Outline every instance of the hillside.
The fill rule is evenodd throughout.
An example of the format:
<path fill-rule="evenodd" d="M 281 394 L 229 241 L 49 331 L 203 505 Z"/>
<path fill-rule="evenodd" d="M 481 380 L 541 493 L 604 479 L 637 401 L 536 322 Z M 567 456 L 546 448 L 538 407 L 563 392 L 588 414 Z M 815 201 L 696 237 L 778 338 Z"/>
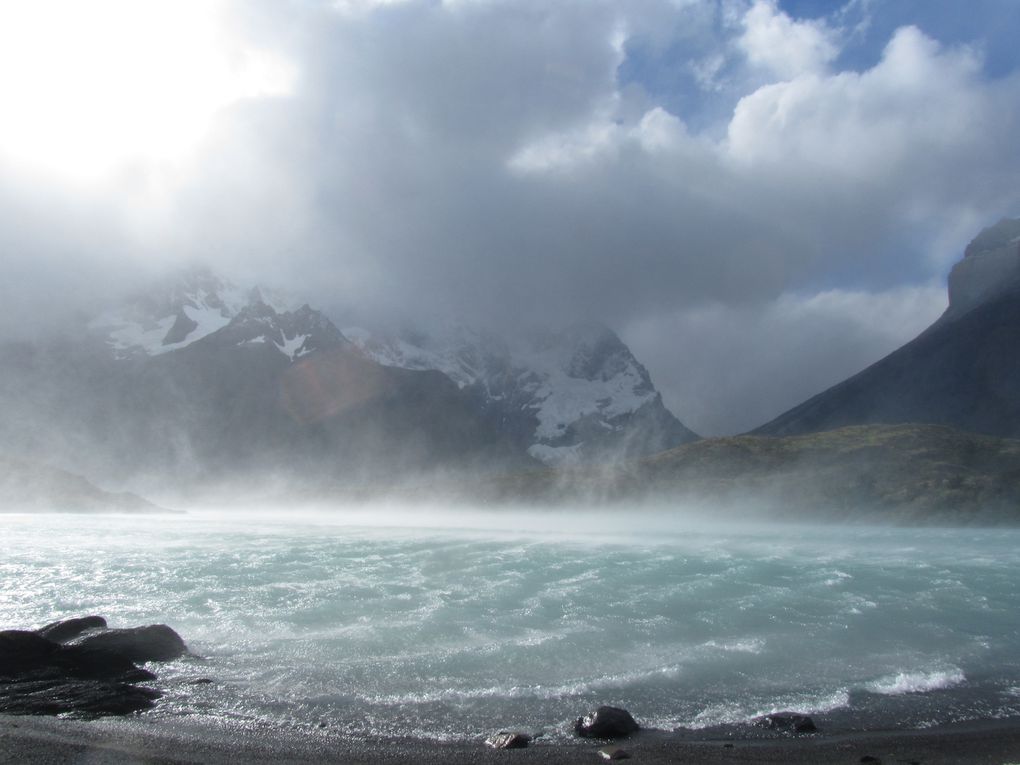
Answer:
<path fill-rule="evenodd" d="M 949 278 L 949 307 L 945 314 L 922 334 L 868 368 L 786 412 L 752 432 L 761 435 L 781 436 L 829 430 L 849 425 L 879 423 L 932 423 L 1000 436 L 1020 437 L 1020 356 L 1015 352 L 1020 345 L 1020 220 L 1005 220 L 981 232 L 968 246 L 964 259 L 955 266 Z"/>
<path fill-rule="evenodd" d="M 140 513 L 170 512 L 136 495 L 128 493 L 114 493 L 103 491 L 82 477 L 45 465 L 0 456 L 0 512 L 42 511 L 55 512 L 117 512 Z"/>
<path fill-rule="evenodd" d="M 714 511 L 740 517 L 759 515 L 829 521 L 876 521 L 942 523 L 1020 522 L 1020 440 L 996 438 L 939 426 L 910 424 L 854 426 L 813 434 L 783 437 L 749 435 L 706 439 L 616 467 L 575 469 L 568 471 L 529 471 L 486 485 L 480 490 L 494 500 L 598 504 L 619 501 L 698 505 L 711 503 Z"/>

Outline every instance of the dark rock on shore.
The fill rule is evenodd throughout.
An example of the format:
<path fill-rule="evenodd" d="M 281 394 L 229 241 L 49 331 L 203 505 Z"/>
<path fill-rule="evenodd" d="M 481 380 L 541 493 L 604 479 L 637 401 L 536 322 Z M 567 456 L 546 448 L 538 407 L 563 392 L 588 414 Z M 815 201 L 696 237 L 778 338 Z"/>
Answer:
<path fill-rule="evenodd" d="M 784 732 L 799 733 L 810 733 L 818 731 L 810 716 L 791 713 L 774 713 L 757 718 L 752 722 L 755 726 Z"/>
<path fill-rule="evenodd" d="M 87 648 L 105 651 L 117 654 L 135 662 L 160 661 L 172 660 L 183 656 L 187 651 L 184 641 L 176 632 L 167 625 L 158 624 L 134 628 L 118 629 L 110 629 L 85 635 L 74 640 L 71 644 Z"/>
<path fill-rule="evenodd" d="M 57 677 L 7 682 L 0 680 L 0 712 L 7 714 L 52 715 L 71 713 L 89 716 L 124 715 L 151 708 L 162 694 L 158 691 L 129 684 L 77 678 L 73 680 Z"/>
<path fill-rule="evenodd" d="M 600 706 L 596 711 L 576 720 L 574 728 L 576 734 L 586 738 L 598 738 L 607 739 L 625 737 L 641 729 L 640 727 L 627 710 L 609 706 Z"/>
<path fill-rule="evenodd" d="M 518 732 L 502 731 L 486 739 L 486 744 L 491 747 L 497 749 L 511 749 L 526 748 L 532 740 L 532 736 Z"/>
<path fill-rule="evenodd" d="M 34 632 L 39 636 L 58 643 L 65 643 L 79 636 L 86 631 L 107 628 L 106 619 L 100 616 L 87 616 L 50 623 Z"/>
<path fill-rule="evenodd" d="M 37 714 L 122 715 L 150 708 L 162 694 L 155 689 L 139 687 L 133 683 L 155 680 L 154 674 L 136 665 L 135 661 L 161 660 L 182 655 L 187 650 L 178 634 L 163 624 L 129 630 L 94 631 L 105 628 L 106 622 L 102 617 L 92 616 L 53 623 L 35 631 L 12 630 L 0 631 L 0 713 L 17 714 Z M 105 640 L 94 640 L 105 635 L 114 636 Z M 73 638 L 71 645 L 59 642 Z"/>

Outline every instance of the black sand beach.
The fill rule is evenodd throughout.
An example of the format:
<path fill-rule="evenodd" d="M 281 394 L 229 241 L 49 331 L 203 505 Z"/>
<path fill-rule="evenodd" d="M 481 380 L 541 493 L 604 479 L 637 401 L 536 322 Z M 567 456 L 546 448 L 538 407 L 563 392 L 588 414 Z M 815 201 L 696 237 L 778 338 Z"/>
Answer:
<path fill-rule="evenodd" d="M 7 763 L 230 763 L 404 763 L 591 763 L 604 761 L 598 752 L 601 744 L 579 740 L 576 744 L 537 741 L 527 749 L 498 751 L 487 748 L 482 741 L 446 744 L 419 740 L 350 740 L 319 731 L 283 733 L 249 728 L 241 732 L 182 721 L 178 723 L 141 718 L 88 721 L 32 717 L 1 716 L 0 721 L 0 761 Z M 756 739 L 699 737 L 696 733 L 669 733 L 648 730 L 619 743 L 636 763 L 870 763 L 898 764 L 1003 763 L 1020 762 L 1020 719 L 966 723 L 932 729 Z"/>

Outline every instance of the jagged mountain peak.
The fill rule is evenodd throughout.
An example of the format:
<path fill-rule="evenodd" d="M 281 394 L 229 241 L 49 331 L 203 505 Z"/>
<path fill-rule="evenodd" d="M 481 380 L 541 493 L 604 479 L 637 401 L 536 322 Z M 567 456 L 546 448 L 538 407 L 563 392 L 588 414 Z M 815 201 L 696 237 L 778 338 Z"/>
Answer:
<path fill-rule="evenodd" d="M 296 310 L 280 312 L 264 302 L 252 302 L 245 306 L 221 329 L 198 340 L 195 345 L 223 347 L 240 346 L 250 347 L 259 345 L 272 346 L 292 361 L 314 351 L 348 346 L 349 342 L 330 320 L 325 315 L 305 304 Z"/>
<path fill-rule="evenodd" d="M 344 328 L 343 333 L 368 357 L 381 364 L 409 369 L 435 369 L 443 372 L 475 397 L 489 417 L 514 436 L 518 444 L 533 457 L 549 464 L 573 463 L 622 454 L 629 456 L 650 453 L 697 438 L 665 408 L 646 371 L 615 332 L 599 322 L 578 323 L 560 330 L 544 329 L 513 332 L 503 336 L 448 321 L 429 324 L 429 328 L 392 335 L 356 328 Z"/>
<path fill-rule="evenodd" d="M 277 312 L 291 309 L 290 301 L 280 294 L 258 286 L 241 286 L 203 266 L 190 266 L 166 274 L 127 296 L 116 305 L 110 307 L 89 323 L 89 328 L 102 336 L 117 359 L 139 355 L 154 356 L 182 348 L 226 327 L 240 313 L 250 306 L 266 306 Z"/>

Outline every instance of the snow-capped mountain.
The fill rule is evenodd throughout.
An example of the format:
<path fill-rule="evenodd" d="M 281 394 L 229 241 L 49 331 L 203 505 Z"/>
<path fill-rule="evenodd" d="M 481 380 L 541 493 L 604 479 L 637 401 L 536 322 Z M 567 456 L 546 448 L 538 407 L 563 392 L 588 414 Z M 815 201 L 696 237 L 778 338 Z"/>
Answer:
<path fill-rule="evenodd" d="M 603 324 L 591 323 L 574 326 L 560 332 L 544 332 L 505 338 L 473 330 L 453 321 L 444 321 L 428 332 L 419 329 L 387 335 L 356 327 L 344 327 L 343 334 L 367 356 L 380 364 L 407 369 L 431 369 L 443 372 L 478 401 L 486 416 L 514 438 L 531 456 L 549 465 L 571 464 L 610 457 L 631 457 L 660 451 L 698 438 L 666 409 L 647 372 L 621 340 Z"/>
<path fill-rule="evenodd" d="M 211 273 L 190 271 L 135 294 L 88 323 L 84 335 L 78 325 L 44 343 L 11 343 L 0 346 L 0 406 L 8 415 L 0 420 L 0 442 L 5 450 L 87 476 L 108 487 L 147 492 L 178 492 L 286 487 L 308 492 L 344 490 L 366 484 L 391 486 L 427 471 L 503 471 L 535 466 L 533 461 L 480 413 L 476 401 L 440 372 L 399 369 L 378 364 L 357 350 L 324 314 L 305 305 L 290 311 L 277 299 L 270 303 L 265 290 L 242 289 Z"/>
<path fill-rule="evenodd" d="M 159 356 L 206 342 L 275 348 L 291 362 L 317 349 L 352 344 L 367 359 L 391 369 L 442 372 L 473 402 L 480 416 L 533 458 L 550 465 L 571 464 L 606 458 L 641 456 L 675 446 L 698 438 L 666 409 L 646 370 L 612 331 L 597 323 L 577 325 L 559 332 L 546 331 L 505 337 L 471 327 L 462 321 L 443 319 L 395 333 L 372 331 L 354 325 L 339 331 L 326 317 L 306 305 L 294 310 L 295 302 L 261 287 L 242 288 L 206 269 L 192 269 L 160 282 L 93 320 L 90 325 L 118 359 Z"/>
<path fill-rule="evenodd" d="M 504 339 L 460 325 L 447 325 L 442 333 L 406 332 L 394 337 L 354 329 L 344 333 L 319 310 L 275 297 L 268 290 L 238 286 L 208 271 L 191 270 L 154 284 L 109 307 L 92 320 L 47 343 L 0 346 L 0 404 L 8 415 L 0 421 L 0 443 L 20 454 L 93 478 L 107 487 L 145 492 L 182 491 L 286 486 L 314 492 L 366 484 L 390 486 L 439 469 L 445 475 L 514 471 L 537 466 L 633 456 L 658 451 L 694 438 L 664 407 L 645 370 L 611 331 L 593 324 L 561 332 Z"/>
<path fill-rule="evenodd" d="M 154 356 L 182 348 L 226 327 L 246 307 L 264 305 L 282 314 L 297 306 L 280 294 L 258 287 L 244 289 L 204 268 L 192 268 L 171 275 L 132 295 L 123 303 L 104 312 L 90 322 L 90 329 L 104 336 L 115 357 L 124 358 L 140 354 Z"/>

